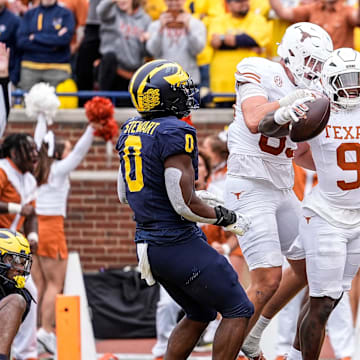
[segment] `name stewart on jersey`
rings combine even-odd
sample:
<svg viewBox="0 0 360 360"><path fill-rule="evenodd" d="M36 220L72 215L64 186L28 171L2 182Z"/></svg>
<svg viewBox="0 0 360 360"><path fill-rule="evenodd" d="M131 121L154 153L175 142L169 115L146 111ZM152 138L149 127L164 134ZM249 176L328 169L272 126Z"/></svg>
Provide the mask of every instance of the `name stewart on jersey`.
<svg viewBox="0 0 360 360"><path fill-rule="evenodd" d="M125 187L127 200L134 213L134 218L137 224L137 229L145 229L149 230L177 228L185 226L193 228L196 224L181 217L174 209L169 199L165 182L165 163L168 158L181 154L190 156L194 172L195 179L197 178L198 164L198 155L196 129L174 116L164 116L150 119L144 119L140 117L132 117L123 124L116 147L119 153L121 174ZM167 241L164 236L164 240L158 239L157 241Z"/></svg>
<svg viewBox="0 0 360 360"><path fill-rule="evenodd" d="M123 133L128 134L138 133L142 133L150 135L154 135L153 134L155 130L160 124L159 122L149 121L142 121L135 120L131 121L127 124L124 127Z"/></svg>
<svg viewBox="0 0 360 360"><path fill-rule="evenodd" d="M327 125L325 128L325 138L331 138L341 140L352 140L356 139L359 140L360 138L360 126L343 126Z"/></svg>

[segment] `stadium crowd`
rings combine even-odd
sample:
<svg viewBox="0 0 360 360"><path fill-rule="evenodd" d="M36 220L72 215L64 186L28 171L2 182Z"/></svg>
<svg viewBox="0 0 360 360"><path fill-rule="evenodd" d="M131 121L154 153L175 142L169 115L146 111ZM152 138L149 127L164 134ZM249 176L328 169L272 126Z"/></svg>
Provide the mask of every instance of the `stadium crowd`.
<svg viewBox="0 0 360 360"><path fill-rule="evenodd" d="M272 59L277 57L277 45L289 24L301 21L309 21L324 27L332 37L335 49L346 46L360 49L360 30L356 28L358 20L358 3L354 0L319 1L305 0L247 0L179 1L151 0L105 1L91 0L33 1L17 0L11 1L1 0L0 24L3 29L0 34L0 38L11 50L10 75L13 86L26 92L37 82L44 81L55 87L58 92L75 92L79 90L126 91L131 77L139 66L150 59L163 58L178 61L193 77L194 83L200 86L204 107L231 107L234 99L233 80L232 76L237 63L245 57L258 56ZM62 107L78 107L76 98L61 99ZM117 106L131 106L131 100L125 95L117 100ZM226 97L206 95L226 93ZM83 105L87 99L81 97L78 102Z"/></svg>
<svg viewBox="0 0 360 360"><path fill-rule="evenodd" d="M198 168L198 179L194 184L197 190L213 194L212 202L222 204L215 207L215 215L206 207L197 203L200 215L190 206L193 198L188 199L190 214L181 212L177 197L168 199L177 214L190 221L198 223L211 246L211 250L198 246L217 262L222 254L230 261L222 265L231 276L237 275L246 292L238 285L227 294L234 295L233 302L219 299L220 305L201 311L180 292L181 287L163 279L162 256L153 249L154 276L162 284L157 312L157 343L152 351L156 360L178 358L180 331L190 330L186 352L196 345L199 351L214 343L214 352L224 360L234 358L265 359L257 349L261 336L273 315L293 296L281 292L284 286L293 280L293 295L306 286L304 259L293 248L298 228L286 229L288 238L274 253L270 248L259 250L254 243L278 232L277 222L259 220L251 223L260 233L237 237L233 227L240 215L260 214L261 210L236 202L242 194L237 188L256 189L257 201L271 192L273 202L280 187L285 198L274 212L286 210L282 216L287 222L289 214L299 217L300 212L289 205L296 198L287 191L292 188L288 152L286 163L277 163L275 171L261 161L253 172L247 152L243 157L240 140L261 130L262 150L274 155L274 148L267 139L272 135L269 124L248 122L247 117L265 104L263 98L270 98L272 105L262 115L274 112L273 122L282 127L290 121L291 106L306 112L302 106L309 94L294 95L298 73L291 71L291 55L278 52L278 47L292 23L309 22L320 26L318 47L328 55L320 61L321 67L333 49L350 48L360 51L360 2L341 0L102 0L38 0L31 2L20 0L0 0L0 30L1 137L5 131L11 90L18 89L29 92L40 83L48 83L53 92L75 92L79 90L129 91L131 97L118 97L115 105L119 107L135 106L140 113L149 116L136 97L142 72L137 70L155 71L154 59L163 59L165 67L179 62L177 77L185 68L200 91L201 104L194 98L192 103L207 108L234 108L237 120L240 116L246 126L238 130L233 126L203 139L197 155L196 133L189 117L190 126L172 125L185 135L185 155L178 148L167 153L171 161L159 150L164 159L165 181L174 181L178 161L185 174L192 175L191 167ZM37 360L40 353L56 354L55 296L62 291L66 268L67 250L64 228L67 197L70 188L69 173L77 167L86 155L96 134L102 133L104 125L91 121L73 149L68 141L57 138L51 130L51 113L39 118L34 134L6 134L0 146L0 227L10 229L2 235L14 241L23 241L15 231L22 230L30 245L21 247L27 262L30 248L33 255L33 268L23 291L16 291L25 301L10 297L17 314L10 335L0 342L0 360L7 360L12 341L12 360ZM346 290L354 276L350 295L324 291L326 300L319 305L330 310L319 312L316 298L322 298L313 282L280 312L281 326L279 330L278 360L297 360L308 351L313 352L307 359L315 359L328 317L327 330L337 359L350 360L354 353L354 329L360 290L358 264L354 263L348 268ZM278 88L287 80L287 92L272 100L271 88L259 89L262 72L272 75L277 66L289 67L288 78L278 78ZM318 343L310 345L295 323L301 306L310 299L304 321L309 323L316 315L324 321L317 320ZM295 176L294 191L300 202L316 183L316 173L300 168L294 162ZM125 142L128 135L124 129L118 144L123 168L130 172L129 148L139 146ZM355 165L344 156L341 169L359 171L360 149L356 146L343 150L356 153ZM62 108L82 107L88 99L70 97L59 100ZM236 330L240 341L224 350L224 338ZM181 302L187 315L193 311L193 318L178 322L181 308L172 297ZM150 234L139 225L136 242L142 245ZM11 272L5 263L1 271L0 290ZM297 41L301 43L317 36L300 28L302 36ZM267 174L269 184L259 183L257 175L262 168ZM136 187L140 184L126 173L122 181ZM0 242L0 266L9 250L3 250ZM189 115L188 111L178 111L174 115L180 119ZM255 256L262 251L271 253L265 260ZM282 268L282 254L288 258L290 266ZM235 309L234 301L239 299L245 308ZM270 63L252 62L252 58L273 61ZM0 298L0 304L8 295L6 287ZM20 285L13 280L11 294ZM140 212L135 198L130 205ZM119 199L127 201L125 189ZM346 190L359 189L358 179L354 186ZM193 188L190 181L182 192ZM283 179L275 175L276 171L284 173ZM305 343L303 354L299 350L301 342ZM237 351L243 341L243 353ZM234 179L225 183L228 174ZM179 146L174 134L174 147ZM1 320L5 310L0 308Z"/></svg>

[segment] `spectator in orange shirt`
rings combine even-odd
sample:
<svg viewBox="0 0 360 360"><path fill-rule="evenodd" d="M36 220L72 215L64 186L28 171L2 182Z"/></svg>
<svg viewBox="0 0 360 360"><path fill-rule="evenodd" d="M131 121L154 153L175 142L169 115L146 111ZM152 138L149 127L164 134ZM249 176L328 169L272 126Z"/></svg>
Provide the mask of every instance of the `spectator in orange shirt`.
<svg viewBox="0 0 360 360"><path fill-rule="evenodd" d="M270 4L279 17L284 20L295 23L298 22L310 22L318 25L324 28L332 38L335 49L343 47L354 48L354 38L353 33L354 27L360 25L360 7L357 9L351 6L347 5L345 1L341 0L322 0L312 1L311 3L289 8L283 6L280 0L270 0Z"/></svg>

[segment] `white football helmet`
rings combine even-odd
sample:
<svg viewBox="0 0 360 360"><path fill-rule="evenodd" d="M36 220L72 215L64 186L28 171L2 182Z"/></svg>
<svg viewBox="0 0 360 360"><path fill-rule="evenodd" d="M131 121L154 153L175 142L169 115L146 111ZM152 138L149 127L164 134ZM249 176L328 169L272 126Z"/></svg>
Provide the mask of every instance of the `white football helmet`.
<svg viewBox="0 0 360 360"><path fill-rule="evenodd" d="M307 22L299 22L288 27L277 50L279 56L284 60L285 64L291 72L294 77L296 85L300 86L304 86L308 88L313 88L319 80L321 71L323 64L331 54L333 50L333 44L330 36L324 29L317 25Z"/></svg>
<svg viewBox="0 0 360 360"><path fill-rule="evenodd" d="M344 108L350 109L359 105L360 103L360 53L351 48L342 48L334 51L328 60L325 62L321 76L321 80L324 90L332 102L339 105Z"/></svg>

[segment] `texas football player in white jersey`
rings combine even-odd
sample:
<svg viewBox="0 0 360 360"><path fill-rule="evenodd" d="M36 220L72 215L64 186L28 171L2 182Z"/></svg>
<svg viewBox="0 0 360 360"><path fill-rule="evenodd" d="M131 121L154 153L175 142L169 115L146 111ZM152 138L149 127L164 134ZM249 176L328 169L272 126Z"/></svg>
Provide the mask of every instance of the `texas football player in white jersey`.
<svg viewBox="0 0 360 360"><path fill-rule="evenodd" d="M298 359L311 360L318 359L323 341L327 319L344 292L350 290L352 281L360 265L360 53L350 48L336 49L324 65L321 77L324 89L333 105L329 121L324 131L317 137L307 142L311 150L304 157L303 149L296 152L295 157L299 156L303 165L317 171L319 183L304 200L299 227L299 241L303 244L306 255L306 267L310 297L306 308L298 322L302 357ZM300 346L297 338L293 346Z"/></svg>
<svg viewBox="0 0 360 360"><path fill-rule="evenodd" d="M305 285L306 281L303 249L291 247L298 233L298 221L300 214L300 205L292 191L293 179L292 158L297 145L290 140L286 124L296 115L293 109L309 100L310 91L303 89L316 88L323 64L330 55L333 49L331 38L321 27L310 23L297 23L288 28L278 49L281 60L279 64L262 58L246 58L237 65L236 77L236 90L235 121L229 126L228 145L230 152L225 192L225 203L230 209L246 211L252 219L252 227L246 235L238 240L250 270L251 282L246 294L255 306L255 313L248 326L248 332L257 320L263 308L278 288L282 274L282 254L286 256L294 269L292 284L301 283ZM244 343L243 350L249 358L260 359L261 355L258 349ZM266 327L268 319L260 318Z"/></svg>

